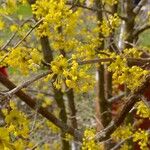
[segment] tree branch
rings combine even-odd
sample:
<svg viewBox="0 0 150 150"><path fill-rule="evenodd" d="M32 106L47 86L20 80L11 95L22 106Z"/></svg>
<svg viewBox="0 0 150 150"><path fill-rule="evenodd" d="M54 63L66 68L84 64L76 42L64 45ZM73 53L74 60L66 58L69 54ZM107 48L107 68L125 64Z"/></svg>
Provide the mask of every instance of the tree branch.
<svg viewBox="0 0 150 150"><path fill-rule="evenodd" d="M34 82L46 76L51 73L51 71L47 71L47 72L42 73L38 75L37 75L34 77L26 81L25 81L21 84L17 86L13 89L5 93L4 94L4 98L10 97L8 98L10 98L16 93L20 90L27 87L28 86Z"/></svg>
<svg viewBox="0 0 150 150"><path fill-rule="evenodd" d="M9 39L10 40L6 40L8 41L1 47L1 50L6 50L6 47L9 45L16 35L18 31L14 32L16 33L13 33ZM29 18L23 21L23 23L18 27L23 27L24 24L30 21L34 21L33 20L32 18Z"/></svg>
<svg viewBox="0 0 150 150"><path fill-rule="evenodd" d="M150 24L145 24L133 32L133 36L136 37L137 37L143 32L148 29L150 29Z"/></svg>
<svg viewBox="0 0 150 150"><path fill-rule="evenodd" d="M91 7L89 7L85 5L79 3L73 4L72 2L68 2L65 4L69 5L73 5L72 6L71 8L75 7L79 7L85 9L95 12L101 12L99 11L105 12L112 15L114 14L110 11L108 10L105 9L107 8L103 9ZM118 17L121 19L126 21L127 19L127 18L118 14Z"/></svg>
<svg viewBox="0 0 150 150"><path fill-rule="evenodd" d="M41 19L35 23L35 24L26 34L21 40L17 42L13 48L17 48L30 34L39 24L43 22L43 18Z"/></svg>
<svg viewBox="0 0 150 150"><path fill-rule="evenodd" d="M138 4L133 10L133 12L137 15L140 11L141 9L147 1L148 0L141 0Z"/></svg>
<svg viewBox="0 0 150 150"><path fill-rule="evenodd" d="M21 40L17 42L13 48L15 49L16 48L25 40L36 27L43 21L43 18L41 19L37 22L36 23L26 34ZM1 63L12 51L9 51L5 54L7 55L3 55L5 56L0 60Z"/></svg>
<svg viewBox="0 0 150 150"><path fill-rule="evenodd" d="M128 57L127 59L126 57L127 63L130 67L131 66L138 65L136 66L141 66L147 64L148 66L150 62L150 58L132 58ZM88 60L82 61L78 61L79 66L80 65L93 64L104 62L112 62L116 60L115 58L100 58L102 59L97 58L95 59Z"/></svg>
<svg viewBox="0 0 150 150"><path fill-rule="evenodd" d="M141 96L148 87L149 87L150 83L150 75L148 75L145 80L140 87L136 88L138 89L134 91L132 95L131 93L127 98L128 99L124 106L122 110L116 119L109 124L106 128L101 131L96 135L96 139L99 141L102 141L108 139L111 135L123 122L129 112L133 107L137 101L139 101Z"/></svg>
<svg viewBox="0 0 150 150"><path fill-rule="evenodd" d="M108 102L111 103L115 102L121 99L125 96L125 93L123 91L121 94L110 98L109 100L108 98Z"/></svg>
<svg viewBox="0 0 150 150"><path fill-rule="evenodd" d="M130 137L128 137L124 139L117 144L112 148L109 150L118 150L118 148L119 148L127 141L133 138L132 137L131 135Z"/></svg>
<svg viewBox="0 0 150 150"><path fill-rule="evenodd" d="M76 140L81 142L82 140L82 134L77 130L69 126L61 121L57 118L51 113L48 110L48 109L41 107L39 107L37 111L40 114L44 117L46 118L54 124L59 128L66 133L68 133L72 135L75 139ZM37 106L36 101L38 101L34 98L32 98L21 90L20 90L16 92L16 95L30 107L35 110L36 108L37 110ZM0 82L6 87L10 90L11 90L17 87L16 86L15 84L14 84L7 78L1 73L0 74Z"/></svg>
<svg viewBox="0 0 150 150"><path fill-rule="evenodd" d="M133 136L130 136L122 140L112 148L109 150L118 150L118 148L120 148L124 143L133 138ZM147 130L148 134L150 134L150 130Z"/></svg>

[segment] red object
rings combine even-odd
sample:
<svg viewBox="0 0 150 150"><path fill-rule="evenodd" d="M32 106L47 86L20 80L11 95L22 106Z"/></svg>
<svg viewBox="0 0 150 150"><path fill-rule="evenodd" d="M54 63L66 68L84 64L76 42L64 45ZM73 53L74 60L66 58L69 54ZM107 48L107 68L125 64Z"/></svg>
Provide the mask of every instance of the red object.
<svg viewBox="0 0 150 150"><path fill-rule="evenodd" d="M119 90L124 91L125 89L124 84L119 84L118 87Z"/></svg>
<svg viewBox="0 0 150 150"><path fill-rule="evenodd" d="M147 87L146 91L145 89L143 96L144 94L144 97L148 100L146 101L150 101L150 85L149 87ZM124 91L125 90L124 85L125 84L120 84L120 86L119 84L117 88L122 91Z"/></svg>
<svg viewBox="0 0 150 150"><path fill-rule="evenodd" d="M150 102L150 87L149 87L145 90L144 95L148 102L149 100Z"/></svg>
<svg viewBox="0 0 150 150"><path fill-rule="evenodd" d="M0 67L0 71L5 77L9 77L8 76L7 68L5 67Z"/></svg>
<svg viewBox="0 0 150 150"><path fill-rule="evenodd" d="M150 119L146 118L142 120L144 121L143 122L139 124L136 128L138 131L139 128L143 130L148 130L150 127ZM147 101L148 102L150 102L150 84L146 89L143 94ZM114 103L112 106L112 116L116 116L117 114L115 111L117 110L118 104ZM135 142L134 149L136 150L140 150L140 145L139 147L138 142ZM118 89L121 91L122 91L126 90L124 89L124 85L122 84L120 85L118 85ZM143 119L141 117L135 114L134 113L134 118L139 119ZM148 144L148 148L150 149L150 144Z"/></svg>

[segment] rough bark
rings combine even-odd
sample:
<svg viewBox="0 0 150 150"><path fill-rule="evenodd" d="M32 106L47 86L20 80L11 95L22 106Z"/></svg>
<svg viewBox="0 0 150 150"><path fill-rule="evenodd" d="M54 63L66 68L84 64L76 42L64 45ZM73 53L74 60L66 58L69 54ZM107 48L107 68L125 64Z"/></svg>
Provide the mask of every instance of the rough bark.
<svg viewBox="0 0 150 150"><path fill-rule="evenodd" d="M106 88L105 87L108 82L106 82L107 79L105 78L106 72L104 65L103 66L100 62L98 68L97 66L96 75L96 116L98 120L97 123L97 131L103 130L101 129L104 128L110 123L111 119L111 115L109 109L109 105L106 98L107 93L106 95L108 89ZM104 16L103 15L102 11L97 11L97 20L100 22L102 22ZM100 10L102 10L102 1L100 0L95 0L95 4L97 9ZM102 50L104 49L104 43L103 41L100 45L99 43L98 51L97 51L98 53ZM104 146L106 150L109 148L110 143L108 143L104 145ZM99 31L99 39L102 39L103 37L103 36ZM107 86L111 86L110 84ZM110 79L109 76L108 78Z"/></svg>

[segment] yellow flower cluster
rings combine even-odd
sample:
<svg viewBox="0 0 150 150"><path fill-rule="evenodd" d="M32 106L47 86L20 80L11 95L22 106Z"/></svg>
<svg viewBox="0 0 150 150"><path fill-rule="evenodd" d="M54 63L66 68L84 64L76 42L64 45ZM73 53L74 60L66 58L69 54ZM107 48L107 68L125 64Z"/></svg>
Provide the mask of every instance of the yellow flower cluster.
<svg viewBox="0 0 150 150"><path fill-rule="evenodd" d="M132 148L132 146L127 143L124 143L119 150L131 150Z"/></svg>
<svg viewBox="0 0 150 150"><path fill-rule="evenodd" d="M137 109L137 110L136 114L143 118L149 118L150 120L150 109L144 104L145 103L141 101L139 102L138 102L136 107Z"/></svg>
<svg viewBox="0 0 150 150"><path fill-rule="evenodd" d="M78 63L74 60L70 63L68 62L66 58L65 58L61 55L55 59L55 60L51 62L51 69L53 73L49 75L48 76L46 79L47 80L54 78L55 79L55 83L54 81L53 84L57 89L61 89L64 83L66 84L68 88L72 88L73 89L77 92L84 92L88 91L88 90L93 88L93 80L92 76L88 74L88 67L82 68L79 67Z"/></svg>
<svg viewBox="0 0 150 150"><path fill-rule="evenodd" d="M94 139L95 135L95 131L92 129L86 129L84 132L84 136L82 146L82 148L80 149L85 150L99 150L100 148L99 144L96 143Z"/></svg>
<svg viewBox="0 0 150 150"><path fill-rule="evenodd" d="M130 137L132 137L133 141L134 142L138 142L138 143L140 146L141 150L148 150L147 146L148 142L148 138L149 138L148 132L140 129L138 131L134 132L133 131L133 125L132 127L130 123L129 125L120 127L113 133L111 137L112 137L112 139L116 141L116 142L122 140L126 139ZM130 149L130 144L129 146L126 142L125 144L121 146L121 150L126 150Z"/></svg>
<svg viewBox="0 0 150 150"><path fill-rule="evenodd" d="M96 19L90 15L88 16L86 21L90 21L93 27L91 28L85 25L84 18L84 12L79 9L73 12L65 3L67 1L61 0L52 0L50 1L46 0L42 1L38 0L36 2L32 7L33 14L35 14L38 19L44 18L43 22L38 28L38 36L48 36L51 42L51 45L52 49L58 51L62 50L66 52L75 52L76 57L83 59L81 60L89 59L93 58L95 55L95 49L99 46L101 42L99 39L98 34L98 30L100 30L95 24ZM117 22L117 16L115 15L110 17L111 23L112 26L115 27ZM108 21L107 24L108 26Z"/></svg>
<svg viewBox="0 0 150 150"><path fill-rule="evenodd" d="M53 26L51 26L51 32L55 33L50 35L50 39L54 41L53 42L57 43L61 39L63 43L62 44L66 45L66 41L68 46L69 42L73 42L77 40L76 37L78 34L77 30L78 30L77 26L82 23L82 20L80 18L81 13L80 9L74 12L70 11L69 12L67 12L71 14L66 14L66 16L63 16L63 21L61 21L61 26L57 24ZM68 47L64 47L64 49L66 48ZM64 15L63 13L62 15Z"/></svg>
<svg viewBox="0 0 150 150"><path fill-rule="evenodd" d="M6 109L2 109L3 115L4 113L5 121L6 125L5 126L0 128L0 149L3 150L15 150L20 149L18 150L23 150L27 148L32 148L29 146L32 146L32 142L27 142L27 140L29 137L29 121L24 113L18 110L16 104L12 101L10 101L10 106L11 110L9 111Z"/></svg>
<svg viewBox="0 0 150 150"><path fill-rule="evenodd" d="M133 133L131 124L127 124L129 125L119 127L112 135L112 138L116 141L118 141L122 139L122 140L127 138L130 137Z"/></svg>
<svg viewBox="0 0 150 150"><path fill-rule="evenodd" d="M125 57L136 58L140 58L140 57L142 53L143 52L138 51L138 49L136 48L130 48L128 49L124 49L124 51L123 52Z"/></svg>
<svg viewBox="0 0 150 150"><path fill-rule="evenodd" d="M17 31L19 27L15 24L14 24L10 26L10 31L12 32L16 32Z"/></svg>
<svg viewBox="0 0 150 150"><path fill-rule="evenodd" d="M127 54L125 53L122 54L122 56L118 55L115 56L113 53L112 56L109 56L115 60L116 61L112 62L108 68L108 70L113 72L113 75L114 83L119 84L124 84L124 82L131 91L132 91L136 88L143 82L145 75L149 74L147 70L143 70L143 69L137 66L128 67L127 64L126 58L125 57L131 56L135 57L135 55L138 56L140 56L140 53L134 53L135 49L128 49L130 50ZM131 80L132 79L134 80Z"/></svg>
<svg viewBox="0 0 150 150"><path fill-rule="evenodd" d="M79 44L79 42L76 36L79 36L80 32L77 27L78 25L83 23L80 17L82 11L79 9L74 12L64 3L67 1L61 0L52 0L50 1L46 0L42 1L38 0L32 7L33 14L35 14L38 19L43 18L44 18L43 23L38 26L37 32L38 36L42 37L43 36L48 36L51 41L51 45L52 49L58 51L58 50L62 50L66 51L66 52L75 50L76 48Z"/></svg>
<svg viewBox="0 0 150 150"><path fill-rule="evenodd" d="M8 131L13 133L16 136L22 136L24 138L28 138L29 132L29 123L26 116L25 115L25 114L18 110L14 103L15 102L10 101L10 105L12 110L8 112L5 112L5 121L9 127L8 126Z"/></svg>
<svg viewBox="0 0 150 150"><path fill-rule="evenodd" d="M141 150L146 150L150 149L147 147L149 140L149 136L148 132L140 129L136 132L135 133L133 136L133 140L134 142L138 142L139 145Z"/></svg>
<svg viewBox="0 0 150 150"><path fill-rule="evenodd" d="M40 53L37 49L33 48L35 49L23 47L18 47L14 49L10 49L10 54L5 58L4 62L9 65L9 66L14 67L20 70L22 73L27 74L29 71L30 70L36 71L38 69L41 62L41 60L42 58Z"/></svg>
<svg viewBox="0 0 150 150"><path fill-rule="evenodd" d="M87 68L79 68L79 66L77 62L75 60L74 62L73 60L72 65L69 71L65 71L64 73L66 80L66 85L70 88L72 88L76 90L74 91L81 92L87 92L88 90L93 88L93 86L94 82L92 77L93 76L89 75Z"/></svg>
<svg viewBox="0 0 150 150"><path fill-rule="evenodd" d="M109 22L110 24L112 29L114 29L120 25L121 21L117 13L116 13L113 15L109 16Z"/></svg>
<svg viewBox="0 0 150 150"><path fill-rule="evenodd" d="M42 102L42 107L45 107L43 108L50 106L52 104L53 100L48 97L43 96L45 97L44 98Z"/></svg>
<svg viewBox="0 0 150 150"><path fill-rule="evenodd" d="M67 133L65 135L65 140L68 141L73 141L73 136Z"/></svg>
<svg viewBox="0 0 150 150"><path fill-rule="evenodd" d="M118 3L118 0L103 0L103 3L105 3L112 6L113 5Z"/></svg>
<svg viewBox="0 0 150 150"><path fill-rule="evenodd" d="M44 18L44 19L43 23L39 26L39 36L44 36L49 35L50 31L50 29L52 30L56 29L61 26L66 25L67 18L72 12L65 4L66 1L64 0L46 0L40 1L42 0L37 0L35 4L32 5L32 10L34 15L35 14L38 20L39 19Z"/></svg>
<svg viewBox="0 0 150 150"><path fill-rule="evenodd" d="M104 37L108 37L112 32L115 28L119 26L121 22L120 19L117 14L113 14L115 15L110 15L104 19L103 20L100 24L100 30Z"/></svg>
<svg viewBox="0 0 150 150"><path fill-rule="evenodd" d="M4 21L0 19L0 31L4 29L5 25Z"/></svg>
<svg viewBox="0 0 150 150"><path fill-rule="evenodd" d="M77 50L77 54L76 54L78 58L82 59L83 60L87 60L93 58L94 58L95 54L95 50L98 45L95 43L98 43L98 39L96 42L96 39L91 39L91 42L86 44L79 43L79 44L76 50Z"/></svg>
<svg viewBox="0 0 150 150"><path fill-rule="evenodd" d="M50 121L46 121L46 124L48 127L52 132L53 133L59 133L60 131L60 129L52 123Z"/></svg>

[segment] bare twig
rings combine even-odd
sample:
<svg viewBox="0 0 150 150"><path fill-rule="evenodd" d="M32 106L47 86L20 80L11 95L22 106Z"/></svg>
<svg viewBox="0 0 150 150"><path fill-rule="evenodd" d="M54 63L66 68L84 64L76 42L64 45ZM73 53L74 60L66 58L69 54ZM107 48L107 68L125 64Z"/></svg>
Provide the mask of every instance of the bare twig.
<svg viewBox="0 0 150 150"><path fill-rule="evenodd" d="M117 101L121 99L125 96L125 93L124 92L119 95L112 97L109 99L108 100L109 103L112 103Z"/></svg>
<svg viewBox="0 0 150 150"><path fill-rule="evenodd" d="M141 98L144 104L149 108L150 108L150 102L147 102L149 101L145 98L147 97L141 96Z"/></svg>
<svg viewBox="0 0 150 150"><path fill-rule="evenodd" d="M125 139L121 141L112 148L109 150L116 150L121 147L124 143L132 138L132 136L129 136L131 137L125 138Z"/></svg>
<svg viewBox="0 0 150 150"><path fill-rule="evenodd" d="M108 58L100 59L96 58L98 59L87 60L78 62L79 65L92 64L103 62L110 62L114 60L112 58Z"/></svg>
<svg viewBox="0 0 150 150"><path fill-rule="evenodd" d="M1 50L5 50L8 45L9 45L16 35L18 31L14 32L16 33L13 33L9 40L7 40L7 41L1 48ZM29 18L25 20L24 20L22 24L19 26L21 27L26 23L30 21L33 21L31 20L33 19Z"/></svg>
<svg viewBox="0 0 150 150"><path fill-rule="evenodd" d="M16 48L26 39L37 26L41 23L42 23L43 19L44 18L41 19L31 28L21 40L17 42L13 48L15 49ZM6 54L0 61L1 62L13 51L10 51L6 53Z"/></svg>
<svg viewBox="0 0 150 150"><path fill-rule="evenodd" d="M71 3L73 2L68 2L65 4L70 5L72 5L72 7L78 7L89 10L94 12L101 11L105 12L112 15L114 14L110 11L108 10L105 9L107 8L103 9L91 7L89 7L85 5L79 3L73 4ZM118 17L123 20L127 20L127 18L118 14Z"/></svg>
<svg viewBox="0 0 150 150"><path fill-rule="evenodd" d="M1 47L1 50L5 50L8 45L9 45L16 35L17 34L17 30L15 33L13 33L9 40Z"/></svg>
<svg viewBox="0 0 150 150"><path fill-rule="evenodd" d="M35 111L35 112L32 125L31 130L30 134L32 131L33 131L37 120L38 113L37 109L38 111L38 107Z"/></svg>
<svg viewBox="0 0 150 150"><path fill-rule="evenodd" d="M150 58L126 58L127 62L129 66L136 65L140 66L145 64L150 63ZM102 62L112 62L116 60L115 58L103 58L101 59L97 58L95 59L88 60L82 61L78 61L79 66L80 65L93 64L94 64Z"/></svg>
<svg viewBox="0 0 150 150"><path fill-rule="evenodd" d="M5 97L9 97L9 98L13 96L15 93L24 88L25 88L34 82L46 76L51 73L51 71L47 71L47 72L42 73L38 75L37 75L34 77L24 82L16 87L10 91L5 93Z"/></svg>
<svg viewBox="0 0 150 150"><path fill-rule="evenodd" d="M141 9L147 1L148 0L141 0L137 6L133 9L133 12L137 15L140 11Z"/></svg>
<svg viewBox="0 0 150 150"><path fill-rule="evenodd" d="M143 25L134 31L133 34L134 37L138 37L141 33L149 29L150 29L150 24L145 24Z"/></svg>
<svg viewBox="0 0 150 150"><path fill-rule="evenodd" d="M41 19L37 22L36 23L26 34L21 40L17 42L15 46L12 48L15 48L19 46L30 34L38 25L39 27L39 24L43 22L43 18Z"/></svg>

